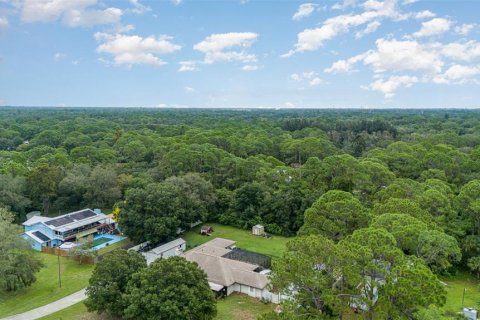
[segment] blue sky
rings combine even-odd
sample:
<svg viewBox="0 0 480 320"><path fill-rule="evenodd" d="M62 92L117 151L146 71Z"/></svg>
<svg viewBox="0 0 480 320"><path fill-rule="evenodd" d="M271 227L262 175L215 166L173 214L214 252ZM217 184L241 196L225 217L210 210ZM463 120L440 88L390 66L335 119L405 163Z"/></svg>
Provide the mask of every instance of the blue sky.
<svg viewBox="0 0 480 320"><path fill-rule="evenodd" d="M0 105L53 106L157 107L338 108L367 107L425 108L438 107L480 108L480 1L351 0L329 1L220 1L178 0L174 1L146 0L104 1L98 0L0 0Z"/></svg>

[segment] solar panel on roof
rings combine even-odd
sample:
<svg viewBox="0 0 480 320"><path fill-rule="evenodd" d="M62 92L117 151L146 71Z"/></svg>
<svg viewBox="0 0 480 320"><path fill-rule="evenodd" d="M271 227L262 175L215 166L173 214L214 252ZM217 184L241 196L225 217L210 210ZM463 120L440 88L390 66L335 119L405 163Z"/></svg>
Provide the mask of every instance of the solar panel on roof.
<svg viewBox="0 0 480 320"><path fill-rule="evenodd" d="M52 240L51 239L42 233L38 231L36 231L32 233L34 235L38 238L45 242L46 241Z"/></svg>
<svg viewBox="0 0 480 320"><path fill-rule="evenodd" d="M70 214L53 219L46 222L44 222L48 225L56 227L62 226L76 221L80 221L97 215L95 212L89 209L87 209L71 214Z"/></svg>
<svg viewBox="0 0 480 320"><path fill-rule="evenodd" d="M69 216L65 216L59 218L47 221L46 224L56 227L64 225L75 221Z"/></svg>
<svg viewBox="0 0 480 320"><path fill-rule="evenodd" d="M70 215L70 217L71 217L76 220L80 220L95 216L97 214L91 210L87 209L88 210L83 210L79 212Z"/></svg>

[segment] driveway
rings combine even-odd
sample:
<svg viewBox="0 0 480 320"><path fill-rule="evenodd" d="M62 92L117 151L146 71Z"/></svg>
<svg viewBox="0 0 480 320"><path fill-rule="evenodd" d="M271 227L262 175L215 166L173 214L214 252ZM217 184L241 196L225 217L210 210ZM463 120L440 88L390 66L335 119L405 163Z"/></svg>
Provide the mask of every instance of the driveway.
<svg viewBox="0 0 480 320"><path fill-rule="evenodd" d="M19 314L11 316L1 319L2 320L34 320L51 314L66 308L73 305L86 299L85 289L81 290L63 298L56 301L29 311Z"/></svg>

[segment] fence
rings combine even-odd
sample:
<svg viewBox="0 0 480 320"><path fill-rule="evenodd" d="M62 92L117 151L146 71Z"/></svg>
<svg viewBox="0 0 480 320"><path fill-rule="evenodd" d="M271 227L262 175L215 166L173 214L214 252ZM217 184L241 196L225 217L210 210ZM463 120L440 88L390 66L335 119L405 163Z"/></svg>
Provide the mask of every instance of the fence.
<svg viewBox="0 0 480 320"><path fill-rule="evenodd" d="M42 247L42 252L58 256L65 257L69 258L69 259L81 262L83 264L92 264L92 265L96 263L98 257L81 255L82 254L74 255L69 253L69 251L63 250L58 248Z"/></svg>

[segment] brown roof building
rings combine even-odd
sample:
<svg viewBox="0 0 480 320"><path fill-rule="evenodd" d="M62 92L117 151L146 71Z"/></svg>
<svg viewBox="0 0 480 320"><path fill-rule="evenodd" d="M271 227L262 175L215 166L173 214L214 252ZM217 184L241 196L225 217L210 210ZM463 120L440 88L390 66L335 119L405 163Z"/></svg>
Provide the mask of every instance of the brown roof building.
<svg viewBox="0 0 480 320"><path fill-rule="evenodd" d="M229 295L234 292L244 293L250 296L258 298L263 298L278 304L280 299L280 295L269 292L266 288L269 281L268 276L269 270L264 270L261 266L254 264L225 257L235 248L235 241L221 238L216 238L184 253L186 260L197 263L202 270L206 272L211 289L217 292L218 296Z"/></svg>

